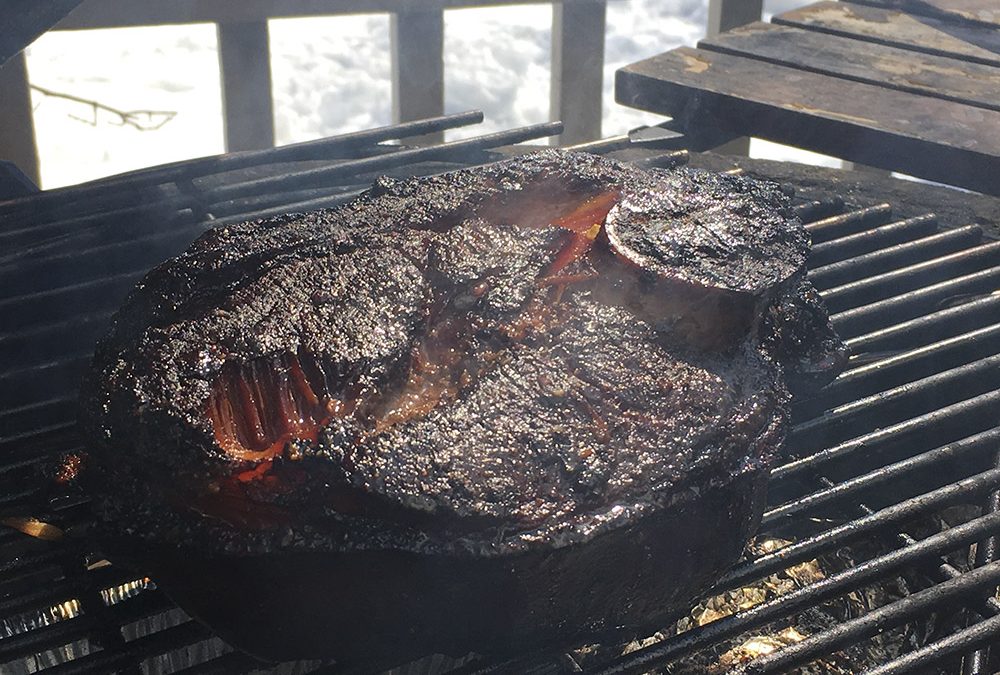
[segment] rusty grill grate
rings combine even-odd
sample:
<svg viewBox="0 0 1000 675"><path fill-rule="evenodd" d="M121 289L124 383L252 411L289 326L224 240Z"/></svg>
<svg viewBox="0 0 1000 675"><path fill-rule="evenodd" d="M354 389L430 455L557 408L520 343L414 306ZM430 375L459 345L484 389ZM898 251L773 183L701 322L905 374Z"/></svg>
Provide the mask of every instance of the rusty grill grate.
<svg viewBox="0 0 1000 675"><path fill-rule="evenodd" d="M942 229L932 214L895 220L889 203L854 209L838 200L801 202L797 208L814 240L811 273L853 355L847 371L812 399L796 401L787 457L774 469L762 536L788 536L789 544L747 559L718 582L713 594L744 587L808 561L878 542L878 549L783 595L649 643L624 655L583 658L567 644L511 661L428 659L411 672L680 672L685 659L902 574L916 575L920 587L740 666L753 673L787 672L866 640L877 633L947 611L957 620L894 657L865 666L878 675L932 669L969 675L992 672L987 645L1000 641L1000 560L996 559L1000 508L1000 242L986 239L977 225ZM85 533L90 516L85 499L52 491L44 470L53 456L79 447L73 429L75 383L112 311L150 266L181 250L206 227L275 213L330 206L349 199L379 171L405 175L434 173L495 159L495 148L558 133L558 125L541 125L433 147L405 149L384 141L477 122L482 114L469 113L256 153L244 153L171 165L0 204L0 518L33 516L67 533L58 542L29 537L10 527L0 528L0 672L246 672L263 666L229 647L178 609L142 575L95 560ZM643 152L641 162L668 166L684 159L684 153ZM284 664L283 672L331 672L330 663ZM628 153L626 138L592 145L591 151ZM949 510L946 527L937 515Z"/></svg>

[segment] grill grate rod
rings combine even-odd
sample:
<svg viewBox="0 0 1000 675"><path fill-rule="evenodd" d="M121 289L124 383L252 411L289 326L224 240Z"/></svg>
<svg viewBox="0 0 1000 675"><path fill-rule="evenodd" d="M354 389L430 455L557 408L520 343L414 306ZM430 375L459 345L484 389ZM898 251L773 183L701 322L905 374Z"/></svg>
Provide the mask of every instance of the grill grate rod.
<svg viewBox="0 0 1000 675"><path fill-rule="evenodd" d="M979 567L992 563L997 560L1000 543L1000 537L994 533L986 539L977 543L974 561L974 566ZM963 675L983 675L989 666L990 654L990 647L988 645L966 656L963 663ZM994 491L988 495L983 504L983 513L1000 513L1000 491ZM1000 469L1000 449L998 449L993 458L993 466ZM998 444L995 448L1000 448Z"/></svg>
<svg viewBox="0 0 1000 675"><path fill-rule="evenodd" d="M820 506L840 502L872 488L898 479L903 475L932 467L947 461L957 460L968 455L975 456L984 452L994 450L1000 442L1000 428L993 428L958 441L879 468L817 491L811 492L806 496L777 506L765 511L762 521L762 526L772 526L779 521L808 512Z"/></svg>
<svg viewBox="0 0 1000 675"><path fill-rule="evenodd" d="M946 637L897 658L880 666L864 671L863 675L899 675L916 671L925 672L928 667L950 656L982 646L988 646L1000 637L1000 614L951 634Z"/></svg>
<svg viewBox="0 0 1000 675"><path fill-rule="evenodd" d="M80 185L57 189L25 197L0 202L0 222L57 205L70 205L70 213L84 199L102 196L121 188L133 188L190 179L195 177L275 163L335 159L347 152L356 152L366 147L387 141L406 138L481 123L484 118L482 111L475 110L391 125L262 150L231 153L177 162L103 178Z"/></svg>
<svg viewBox="0 0 1000 675"><path fill-rule="evenodd" d="M824 651L830 651L853 641L869 638L884 628L895 626L932 608L927 606L921 611L908 606L899 608L899 613L891 610L904 603L897 602L880 608L863 616L812 636L807 640L756 660L745 668L745 673L764 673L791 668L813 659ZM905 603L916 601L916 597L922 595L932 603L936 591L942 603L953 602L962 591L946 592L948 583L957 584L969 581L968 574L955 569L946 559L942 558L936 574L946 584L939 584L906 599ZM993 597L991 589L989 596L978 603L979 619L996 618L1000 613L1000 603ZM903 547L913 546L918 541L904 532L895 535ZM868 516L874 512L863 503L858 505L858 511ZM832 488L833 482L821 475L818 482ZM823 641L828 637L833 640L828 644ZM811 647L806 644L810 642L814 643Z"/></svg>
<svg viewBox="0 0 1000 675"><path fill-rule="evenodd" d="M331 165L307 170L288 172L274 176L249 180L205 189L198 193L197 199L202 205L241 197L258 195L275 190L301 189L307 186L324 186L337 179L348 177L355 179L359 176L400 166L404 164L414 164L422 162L454 160L469 154L511 144L517 144L561 133L563 125L559 122L532 125L510 130L483 135L439 145L407 149L384 155L339 161ZM93 218L97 221L103 221L107 216L97 213ZM184 198L184 207L190 207L190 198ZM32 258L32 262L44 262L47 258ZM286 208L295 208L293 203ZM87 232L78 228L78 232Z"/></svg>
<svg viewBox="0 0 1000 675"><path fill-rule="evenodd" d="M1000 263L1000 241L995 241L891 271L875 275L826 290L821 294L831 313L884 299L940 281L950 278L956 272L968 272Z"/></svg>
<svg viewBox="0 0 1000 675"><path fill-rule="evenodd" d="M1000 400L1000 390L979 395L888 426L882 427L801 458L795 459L775 468L771 475L771 480L783 480L795 475L813 471L819 466L835 460L840 461L851 458L855 453L862 452L877 453L889 444L916 443L927 439L928 434L951 422L964 423L971 417L981 417L992 414ZM994 423L995 418L988 421Z"/></svg>
<svg viewBox="0 0 1000 675"><path fill-rule="evenodd" d="M351 160L325 167L284 173L277 176L248 181L237 184L221 186L205 191L205 198L218 201L253 195L265 190L321 184L327 181L371 173L406 164L433 161L444 161L471 152L493 148L498 146L516 144L548 136L559 135L563 130L563 124L559 122L548 122L446 143L403 150L386 156L379 156Z"/></svg>
<svg viewBox="0 0 1000 675"><path fill-rule="evenodd" d="M856 539L900 523L930 511L959 503L968 498L997 488L1000 484L1000 469L991 469L886 507L877 511L823 531L756 559L733 568L719 580L710 592L715 594L748 584L799 563L807 561Z"/></svg>
<svg viewBox="0 0 1000 675"><path fill-rule="evenodd" d="M745 673L759 675L785 671L856 641L869 638L882 630L900 625L910 619L928 613L939 605L964 600L990 586L996 587L1000 580L1000 562L994 562L910 595L905 599L873 610L863 615L811 636L802 641L756 659L745 667Z"/></svg>
<svg viewBox="0 0 1000 675"><path fill-rule="evenodd" d="M869 229L873 226L883 225L892 215L892 206L887 203L881 203L876 205L852 211L845 214L836 215L806 224L805 228L810 235L815 246L834 239Z"/></svg>
<svg viewBox="0 0 1000 675"><path fill-rule="evenodd" d="M813 447L829 441L835 436L851 433L853 424L860 419L868 420L877 417L884 422L891 421L889 416L901 413L922 412L929 404L931 410L991 390L1000 371L1000 353L990 356L894 387L878 393L862 397L830 409L822 415L795 425L789 435L789 446L798 448Z"/></svg>
<svg viewBox="0 0 1000 675"><path fill-rule="evenodd" d="M820 219L829 217L840 214L843 210L845 205L843 199L836 195L835 197L809 201L792 207L793 214L797 217L804 223L809 223Z"/></svg>
<svg viewBox="0 0 1000 675"><path fill-rule="evenodd" d="M937 231L937 218L932 213L890 223L844 236L829 239L812 247L810 251L809 260L810 267L817 270L833 263L876 251L883 247L904 242L913 238L932 234Z"/></svg>
<svg viewBox="0 0 1000 675"><path fill-rule="evenodd" d="M213 635L208 628L193 620L189 620L184 623L126 642L127 650L123 651L107 650L89 654L44 671L49 675L79 675L85 673L104 673L118 671L124 668L135 665L146 659L212 639Z"/></svg>
<svg viewBox="0 0 1000 675"><path fill-rule="evenodd" d="M978 293L993 293L1000 284L1000 266L998 266L957 277L889 298L834 314L830 317L835 327L842 337L850 338L902 321L925 315L930 307L931 311L944 308L942 304L956 298Z"/></svg>
<svg viewBox="0 0 1000 675"><path fill-rule="evenodd" d="M800 402L795 413L796 421L822 414L824 410L848 403L856 398L901 385L946 369L955 368L1000 352L1000 324L993 324L923 346L890 355L846 370L826 386L814 398Z"/></svg>
<svg viewBox="0 0 1000 675"><path fill-rule="evenodd" d="M913 546L892 551L752 608L692 629L656 644L633 652L608 668L596 671L601 675L621 675L644 672L663 666L683 655L757 628L853 590L930 556L936 556L972 542L984 533L991 532L1000 526L1000 513L980 517L918 541Z"/></svg>
<svg viewBox="0 0 1000 675"><path fill-rule="evenodd" d="M39 651L68 644L86 638L107 628L108 617L99 612L85 612L73 617L62 620L32 631L17 634L0 640L0 661L7 662L20 658L29 657ZM106 608L107 614L113 617L114 628L156 615L171 609L173 605L159 590L144 591L135 597ZM76 663L82 659L77 659L70 663Z"/></svg>
<svg viewBox="0 0 1000 675"><path fill-rule="evenodd" d="M881 273L895 268L901 263L952 253L956 250L974 245L981 239L982 229L974 224L947 230L916 239L885 246L879 249L810 269L809 278L817 288L824 290L842 284L859 280L867 275ZM837 250L838 259L843 255L843 251ZM830 244L836 243L841 240L836 240Z"/></svg>
<svg viewBox="0 0 1000 675"><path fill-rule="evenodd" d="M942 309L930 314L886 327L845 340L851 353L858 354L900 344L909 344L916 340L938 339L953 335L958 331L981 326L980 322L998 315L1000 311L1000 293L992 293L946 309Z"/></svg>

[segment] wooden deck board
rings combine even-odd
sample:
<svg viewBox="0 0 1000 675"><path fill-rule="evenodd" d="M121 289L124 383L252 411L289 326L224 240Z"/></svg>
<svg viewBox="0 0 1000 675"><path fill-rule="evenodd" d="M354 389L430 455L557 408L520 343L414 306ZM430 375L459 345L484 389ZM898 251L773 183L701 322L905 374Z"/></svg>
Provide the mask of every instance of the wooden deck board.
<svg viewBox="0 0 1000 675"><path fill-rule="evenodd" d="M911 13L934 17L950 21L960 20L976 22L987 25L1000 27L1000 4L995 0L852 0L850 1L897 9Z"/></svg>
<svg viewBox="0 0 1000 675"><path fill-rule="evenodd" d="M930 17L916 16L897 10L840 2L824 1L776 16L771 20L775 23L830 33L931 54L936 54L989 65L1000 66L1000 31L970 24L948 22Z"/></svg>
<svg viewBox="0 0 1000 675"><path fill-rule="evenodd" d="M700 48L762 60L777 64L909 92L1000 111L1000 68L947 57L786 26L758 22L700 41Z"/></svg>
<svg viewBox="0 0 1000 675"><path fill-rule="evenodd" d="M729 131L796 145L856 162L996 194L1000 191L1000 133L1000 112L852 81L733 55L688 48L680 48L624 68L617 73L616 100L626 105L674 116L682 126L713 123Z"/></svg>

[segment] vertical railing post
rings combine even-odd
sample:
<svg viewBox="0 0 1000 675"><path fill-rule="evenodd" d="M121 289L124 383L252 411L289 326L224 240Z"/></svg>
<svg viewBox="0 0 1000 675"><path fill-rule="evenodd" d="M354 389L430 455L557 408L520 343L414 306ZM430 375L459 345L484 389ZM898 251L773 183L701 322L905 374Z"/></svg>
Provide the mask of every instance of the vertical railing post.
<svg viewBox="0 0 1000 675"><path fill-rule="evenodd" d="M713 37L722 32L757 21L761 21L763 8L763 0L709 0L708 19L706 30L707 37ZM715 152L734 155L747 156L749 151L750 139L745 137L735 139L715 148Z"/></svg>
<svg viewBox="0 0 1000 675"><path fill-rule="evenodd" d="M25 54L22 52L10 58L4 65L0 66L0 158L12 162L37 185L40 184L39 164L36 145L27 68Z"/></svg>
<svg viewBox="0 0 1000 675"><path fill-rule="evenodd" d="M551 39L551 100L550 119L564 121L564 132L552 142L557 145L571 145L600 138L601 131L606 7L606 0L568 0L553 4L553 19Z"/></svg>
<svg viewBox="0 0 1000 675"><path fill-rule="evenodd" d="M258 21L223 23L217 24L219 61L221 73L226 150L230 152L271 148L274 144L274 127L268 29L266 18Z"/></svg>
<svg viewBox="0 0 1000 675"><path fill-rule="evenodd" d="M442 115L444 111L444 62L443 58L444 28L443 9L407 9L393 13L390 18L391 38L392 110L394 124ZM443 141L443 132L437 132L407 140L408 143L431 144Z"/></svg>

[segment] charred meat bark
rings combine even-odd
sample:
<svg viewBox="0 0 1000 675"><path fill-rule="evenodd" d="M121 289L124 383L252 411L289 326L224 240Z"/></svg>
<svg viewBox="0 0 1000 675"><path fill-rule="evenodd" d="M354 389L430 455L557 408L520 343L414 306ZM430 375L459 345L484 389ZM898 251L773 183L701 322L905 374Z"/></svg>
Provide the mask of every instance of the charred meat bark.
<svg viewBox="0 0 1000 675"><path fill-rule="evenodd" d="M547 151L476 169L408 181L384 179L344 208L219 228L204 235L186 253L151 272L118 313L112 332L99 346L84 398L84 420L93 442L88 482L100 505L110 549L138 560L187 608L239 647L271 659L322 656L387 666L429 652L505 651L648 626L667 618L734 561L759 520L769 460L781 447L788 412L782 366L818 379L838 369L843 350L803 275L809 240L776 186L751 179L689 171L646 171L591 155Z"/></svg>

